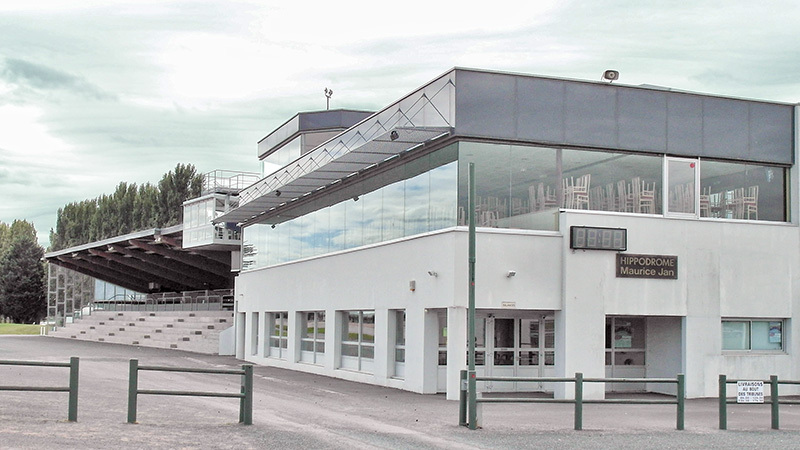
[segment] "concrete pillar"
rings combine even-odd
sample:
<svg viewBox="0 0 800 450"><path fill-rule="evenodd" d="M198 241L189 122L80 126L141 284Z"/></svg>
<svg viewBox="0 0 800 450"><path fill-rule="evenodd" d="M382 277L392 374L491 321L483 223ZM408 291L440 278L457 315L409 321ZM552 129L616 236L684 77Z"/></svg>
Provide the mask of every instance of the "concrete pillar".
<svg viewBox="0 0 800 450"><path fill-rule="evenodd" d="M447 395L447 400L458 400L460 392L460 371L467 368L466 358L467 352L467 337L468 333L467 326L467 308L459 306L454 306L447 309Z"/></svg>

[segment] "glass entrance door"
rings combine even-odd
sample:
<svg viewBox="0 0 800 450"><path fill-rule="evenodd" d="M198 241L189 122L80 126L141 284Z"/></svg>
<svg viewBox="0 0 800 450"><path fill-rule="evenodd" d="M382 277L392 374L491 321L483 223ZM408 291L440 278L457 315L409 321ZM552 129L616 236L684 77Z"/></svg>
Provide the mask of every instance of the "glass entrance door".
<svg viewBox="0 0 800 450"><path fill-rule="evenodd" d="M555 345L554 321L552 316L538 315L534 317L521 318L499 317L488 317L486 321L486 374L490 376L507 377L537 377L550 376L554 365ZM541 391L544 387L539 383L491 382L486 384L486 390L499 392L518 391Z"/></svg>
<svg viewBox="0 0 800 450"><path fill-rule="evenodd" d="M646 376L645 360L646 350L645 317L606 317L606 376L613 378L641 378ZM626 383L606 383L606 391L613 391L632 390L641 391L646 387L642 384Z"/></svg>

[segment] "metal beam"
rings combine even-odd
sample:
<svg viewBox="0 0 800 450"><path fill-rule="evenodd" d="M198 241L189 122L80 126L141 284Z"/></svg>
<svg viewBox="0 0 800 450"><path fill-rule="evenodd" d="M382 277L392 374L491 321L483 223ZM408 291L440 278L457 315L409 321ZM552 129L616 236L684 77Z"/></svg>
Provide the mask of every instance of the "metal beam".
<svg viewBox="0 0 800 450"><path fill-rule="evenodd" d="M184 276L201 283L208 283L218 288L228 288L232 285L229 277L202 270L175 260L167 259L160 255L154 254L150 254L140 250L135 250L119 245L109 246L109 251L132 257L159 268L163 271L167 271Z"/></svg>
<svg viewBox="0 0 800 450"><path fill-rule="evenodd" d="M137 271L133 271L128 267L102 257L96 257L91 260L83 257L86 263L96 265L119 273L126 277L136 278L141 280L147 285L152 282L158 283L161 287L165 287L174 291L191 290L191 286L186 286L163 277L148 274ZM150 291L149 287L145 292Z"/></svg>
<svg viewBox="0 0 800 450"><path fill-rule="evenodd" d="M149 274L155 279L164 279L170 282L186 286L194 290L198 290L205 289L208 284L180 275L168 272L156 267L154 267L140 260L94 249L88 249L90 254L107 259L111 261Z"/></svg>
<svg viewBox="0 0 800 450"><path fill-rule="evenodd" d="M143 293L148 291L147 282L128 277L118 272L94 265L89 262L67 256L60 256L55 260L50 260L67 268L86 275L109 282L124 288Z"/></svg>
<svg viewBox="0 0 800 450"><path fill-rule="evenodd" d="M154 245L137 240L130 240L129 243L134 246L143 250L162 255L169 258L215 274L220 274L230 270L230 265L226 265L212 260L209 260L197 255L192 255L163 246L159 245Z"/></svg>

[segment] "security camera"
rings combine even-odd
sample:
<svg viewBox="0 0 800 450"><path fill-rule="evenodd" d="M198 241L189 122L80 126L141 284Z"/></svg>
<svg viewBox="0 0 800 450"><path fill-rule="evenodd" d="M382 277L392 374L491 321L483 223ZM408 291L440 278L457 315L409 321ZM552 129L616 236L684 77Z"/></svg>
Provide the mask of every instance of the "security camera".
<svg viewBox="0 0 800 450"><path fill-rule="evenodd" d="M605 70L603 74L603 80L607 80L610 82L609 83L614 81L618 79L619 77L619 72L615 70Z"/></svg>

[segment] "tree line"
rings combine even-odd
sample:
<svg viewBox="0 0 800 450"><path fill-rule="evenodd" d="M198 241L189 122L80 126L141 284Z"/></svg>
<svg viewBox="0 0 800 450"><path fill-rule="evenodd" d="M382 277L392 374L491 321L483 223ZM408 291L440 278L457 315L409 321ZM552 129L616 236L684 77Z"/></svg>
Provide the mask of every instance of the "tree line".
<svg viewBox="0 0 800 450"><path fill-rule="evenodd" d="M37 243L36 231L32 223L22 220L14 220L11 226L0 221L0 317L6 317L17 323L29 323L39 321L46 313L45 271L42 259L45 250Z"/></svg>
<svg viewBox="0 0 800 450"><path fill-rule="evenodd" d="M203 182L203 174L198 174L192 164L178 164L174 169L164 175L157 185L146 183L138 186L134 183L120 182L113 194L105 194L96 198L70 203L58 210L55 229L50 230L50 252L141 230L176 225L182 222L182 202L200 196Z"/></svg>

